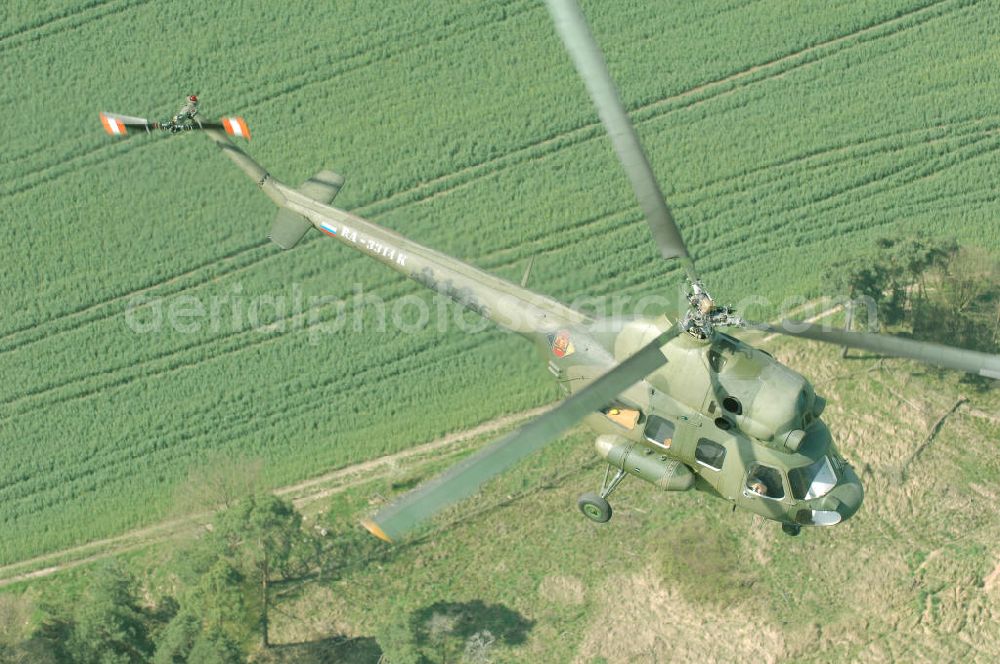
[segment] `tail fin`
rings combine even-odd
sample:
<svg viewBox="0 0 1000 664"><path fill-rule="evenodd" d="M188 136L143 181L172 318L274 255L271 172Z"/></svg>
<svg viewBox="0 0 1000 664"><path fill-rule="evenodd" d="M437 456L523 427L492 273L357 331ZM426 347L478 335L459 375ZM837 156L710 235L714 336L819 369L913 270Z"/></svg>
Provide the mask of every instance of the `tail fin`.
<svg viewBox="0 0 1000 664"><path fill-rule="evenodd" d="M294 191L323 204L328 204L334 199L344 182L344 178L332 171L326 170L321 171L303 183L298 190L293 190L270 175L266 169L230 140L226 134L219 130L212 128L205 132L227 156L261 187L264 192L278 205L279 209L272 225L269 238L282 249L289 249L297 244L313 224L306 217L286 208L288 201L286 195Z"/></svg>
<svg viewBox="0 0 1000 664"><path fill-rule="evenodd" d="M302 216L285 208L280 208L273 223L268 237L282 249L289 249L295 246L313 225L309 220ZM323 170L311 177L298 188L299 192L312 199L324 204L330 203L336 196L344 182L344 178L335 172L328 170Z"/></svg>

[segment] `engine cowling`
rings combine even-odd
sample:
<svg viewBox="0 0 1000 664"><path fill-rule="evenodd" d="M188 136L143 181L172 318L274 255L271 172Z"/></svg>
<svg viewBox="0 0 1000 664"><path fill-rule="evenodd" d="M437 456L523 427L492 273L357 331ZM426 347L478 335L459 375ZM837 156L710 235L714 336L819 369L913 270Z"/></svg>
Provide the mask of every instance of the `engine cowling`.
<svg viewBox="0 0 1000 664"><path fill-rule="evenodd" d="M710 340L695 339L688 335L681 335L662 348L668 360L664 366L648 376L645 380L657 390L714 420L719 428L737 427L748 436L795 452L805 437L805 428L824 411L825 400L816 396L812 387L804 377L776 360L768 354L724 333L716 332ZM669 321L637 319L625 325L615 340L615 357L621 362L670 326Z"/></svg>
<svg viewBox="0 0 1000 664"><path fill-rule="evenodd" d="M719 335L706 354L713 378L717 416L731 421L750 436L796 451L804 438L806 427L821 414L825 406L825 400L816 396L812 386L804 377L776 360L768 354L726 335Z"/></svg>

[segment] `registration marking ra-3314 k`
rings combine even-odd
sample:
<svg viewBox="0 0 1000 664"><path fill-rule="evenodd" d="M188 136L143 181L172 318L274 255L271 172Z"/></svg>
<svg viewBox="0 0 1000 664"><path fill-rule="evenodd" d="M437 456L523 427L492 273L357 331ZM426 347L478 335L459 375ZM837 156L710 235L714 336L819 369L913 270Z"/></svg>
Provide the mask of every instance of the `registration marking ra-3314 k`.
<svg viewBox="0 0 1000 664"><path fill-rule="evenodd" d="M330 221L322 220L318 226L319 230L328 235L357 245L364 251L372 255L377 255L393 261L400 266L406 267L406 255L396 248L360 234L355 230L345 226L339 228Z"/></svg>

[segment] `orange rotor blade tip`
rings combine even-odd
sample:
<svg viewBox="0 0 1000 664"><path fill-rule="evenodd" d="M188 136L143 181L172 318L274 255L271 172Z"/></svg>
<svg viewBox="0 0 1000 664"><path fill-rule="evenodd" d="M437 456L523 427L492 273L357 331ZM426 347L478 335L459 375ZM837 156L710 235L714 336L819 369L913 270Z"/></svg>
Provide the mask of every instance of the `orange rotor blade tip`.
<svg viewBox="0 0 1000 664"><path fill-rule="evenodd" d="M361 523L362 526L372 534L382 540L388 543L393 543L392 539L385 534L385 533L376 523L369 519L364 519Z"/></svg>
<svg viewBox="0 0 1000 664"><path fill-rule="evenodd" d="M127 130L124 123L116 118L109 117L108 115L101 111L100 117L105 130L109 135L120 136L127 134Z"/></svg>
<svg viewBox="0 0 1000 664"><path fill-rule="evenodd" d="M224 117L222 120L223 125L227 134L244 138L246 140L250 141L250 130L242 117Z"/></svg>
<svg viewBox="0 0 1000 664"><path fill-rule="evenodd" d="M247 141L250 141L251 137L251 133L245 121L242 117L238 117L238 121L241 129L244 136Z"/></svg>

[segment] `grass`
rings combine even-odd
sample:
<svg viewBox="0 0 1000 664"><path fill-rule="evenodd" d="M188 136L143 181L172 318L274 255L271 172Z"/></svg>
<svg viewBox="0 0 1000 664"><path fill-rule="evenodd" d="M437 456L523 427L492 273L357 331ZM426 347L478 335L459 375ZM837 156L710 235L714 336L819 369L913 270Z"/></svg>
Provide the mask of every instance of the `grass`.
<svg viewBox="0 0 1000 664"><path fill-rule="evenodd" d="M6 9L0 52L8 135L0 182L7 241L0 250L0 418L0 562L10 562L149 523L167 514L175 487L211 453L235 450L264 461L267 482L275 486L425 441L498 415L551 401L556 392L524 343L492 330L473 335L439 328L436 309L427 328L408 336L377 328L373 311L354 298L355 284L391 303L418 288L319 238L281 254L263 239L275 210L199 137L111 141L98 128L99 109L166 117L189 91L200 94L206 114L242 113L255 131L251 152L280 178L295 182L328 165L349 178L337 202L413 238L514 279L535 254L532 287L560 298L671 291L681 273L660 261L585 95L539 4L526 0L342 6L323 12L274 7L243 9L237 17L204 3L111 2L16 4ZM790 8L785 3L589 4L585 7L703 275L719 299L736 301L752 292L771 298L757 313L771 313L784 298L817 293L822 266L884 234L926 230L1000 250L993 214L997 130L992 3L888 1ZM366 325L318 337L299 323L289 305L296 295L341 297ZM143 318L190 305L191 299L221 303L218 325L202 320L198 331L136 334L125 324L128 310ZM249 324L246 307L259 296L284 297L289 309L264 308L259 322L280 325L269 333Z"/></svg>

